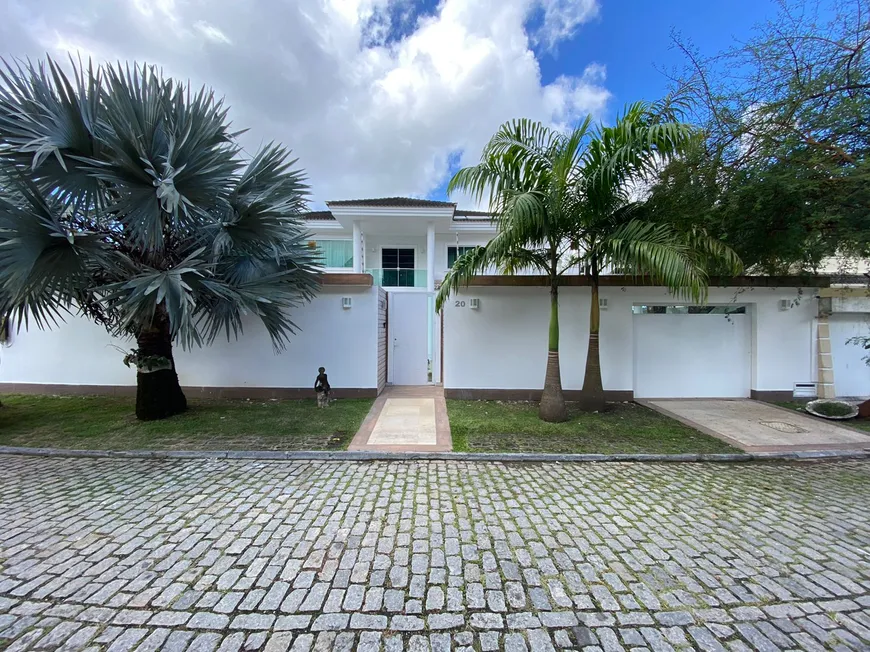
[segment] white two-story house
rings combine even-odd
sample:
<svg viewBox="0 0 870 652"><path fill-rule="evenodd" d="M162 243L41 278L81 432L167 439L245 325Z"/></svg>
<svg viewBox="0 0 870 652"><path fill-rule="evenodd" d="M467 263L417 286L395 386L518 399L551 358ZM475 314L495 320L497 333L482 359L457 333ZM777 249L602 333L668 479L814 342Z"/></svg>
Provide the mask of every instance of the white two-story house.
<svg viewBox="0 0 870 652"><path fill-rule="evenodd" d="M388 303L389 336L386 353L387 382L400 385L420 385L441 380L440 354L440 324L435 315L434 291L457 257L473 247L486 244L495 232L495 226L489 214L477 211L459 210L455 203L398 197L327 202L328 210L308 213L304 218L312 235L311 245L320 251L326 274L347 273L371 275L373 285L385 291Z"/></svg>
<svg viewBox="0 0 870 652"><path fill-rule="evenodd" d="M310 397L318 367L325 366L337 396L376 396L388 385L443 384L446 397L534 399L543 387L548 341L549 293L546 279L534 275L502 276L490 271L476 278L435 313L435 290L454 261L469 248L489 242L497 228L487 213L464 210L449 202L393 197L326 202L328 210L305 214L311 246L320 252L324 267L318 296L291 314L297 330L286 351L276 354L262 325L250 318L239 341L217 340L207 348L175 352L180 381L189 394L267 398ZM870 304L864 288L833 288L829 277L746 277L712 281L707 305L693 305L644 279L611 274L601 279L601 360L603 387L612 399L701 397L786 399L797 393L849 396L870 395L870 371L864 361L865 350L848 342L854 336L869 333ZM125 367L118 349L130 349L131 343L111 338L99 325L72 316L51 332L13 330L0 351L0 392L131 393L135 390L135 372ZM560 350L563 387L569 400L582 387L586 360L591 294L582 277L570 272L563 276L560 294Z"/></svg>

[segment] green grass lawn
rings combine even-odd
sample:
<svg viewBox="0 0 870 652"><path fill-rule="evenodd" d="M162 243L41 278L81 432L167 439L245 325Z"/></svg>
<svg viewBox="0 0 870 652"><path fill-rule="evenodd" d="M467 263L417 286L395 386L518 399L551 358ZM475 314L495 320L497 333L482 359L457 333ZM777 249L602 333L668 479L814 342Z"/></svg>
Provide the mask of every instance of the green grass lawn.
<svg viewBox="0 0 870 652"><path fill-rule="evenodd" d="M834 423L870 432L870 419L857 418L840 421L835 421ZM786 408L798 411L810 418L824 420L819 417L808 413L803 409L808 401L790 401L788 402L776 402L775 404Z"/></svg>
<svg viewBox="0 0 870 652"><path fill-rule="evenodd" d="M0 445L81 449L244 450L343 450L347 447L373 403L372 399L339 399L325 409L317 409L315 400L256 401L212 399L190 400L188 412L165 420L146 422L137 421L134 414L135 401L132 397L64 396L3 396L0 411Z"/></svg>
<svg viewBox="0 0 870 652"><path fill-rule="evenodd" d="M454 451L483 452L596 453L732 453L740 451L727 444L635 403L612 403L608 412L592 414L581 412L569 402L569 420L563 423L553 424L538 420L536 403L524 402L476 401L447 400Z"/></svg>

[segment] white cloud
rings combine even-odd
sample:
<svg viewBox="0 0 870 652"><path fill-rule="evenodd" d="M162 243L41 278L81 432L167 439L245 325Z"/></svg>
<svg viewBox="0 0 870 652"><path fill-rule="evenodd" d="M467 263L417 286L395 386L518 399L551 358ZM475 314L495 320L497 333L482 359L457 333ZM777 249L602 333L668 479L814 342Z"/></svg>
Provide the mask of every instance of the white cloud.
<svg viewBox="0 0 870 652"><path fill-rule="evenodd" d="M578 26L597 16L599 12L598 0L541 0L541 8L543 15L541 27L534 33L535 40L550 48L554 48L560 41L571 36Z"/></svg>
<svg viewBox="0 0 870 652"><path fill-rule="evenodd" d="M227 44L231 44L232 42L221 30L205 21L200 20L194 24L194 28L203 36L207 39L214 42Z"/></svg>
<svg viewBox="0 0 870 652"><path fill-rule="evenodd" d="M77 50L98 60L138 60L159 64L169 74L210 86L227 98L235 126L250 128L243 141L249 152L274 139L292 148L308 172L316 202L342 198L404 194L426 196L446 180L452 163L475 162L483 145L503 121L524 116L563 127L589 111L601 115L609 98L603 66L590 61L581 75L560 77L551 84L543 85L533 44L553 48L598 14L597 0L443 0L432 15L418 15L410 0L263 0L255 4L226 0L78 0L8 0L7 18L0 27L3 55L39 57L46 52L65 59L67 51Z"/></svg>

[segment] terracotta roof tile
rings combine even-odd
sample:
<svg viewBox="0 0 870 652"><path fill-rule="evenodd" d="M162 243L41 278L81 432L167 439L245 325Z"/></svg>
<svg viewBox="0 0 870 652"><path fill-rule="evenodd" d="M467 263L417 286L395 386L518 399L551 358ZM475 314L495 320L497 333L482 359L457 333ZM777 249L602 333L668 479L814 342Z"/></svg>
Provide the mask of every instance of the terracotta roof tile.
<svg viewBox="0 0 870 652"><path fill-rule="evenodd" d="M385 198L362 199L356 200L343 200L326 202L328 206L349 206L372 207L407 207L411 208L430 207L448 207L455 206L455 203L404 197L387 197Z"/></svg>
<svg viewBox="0 0 870 652"><path fill-rule="evenodd" d="M484 211L464 210L456 210L454 213L454 221L461 222L474 222L489 223L493 221L492 214Z"/></svg>
<svg viewBox="0 0 870 652"><path fill-rule="evenodd" d="M317 221L321 221L336 220L330 211L313 211L311 212L305 213L301 216L306 220Z"/></svg>

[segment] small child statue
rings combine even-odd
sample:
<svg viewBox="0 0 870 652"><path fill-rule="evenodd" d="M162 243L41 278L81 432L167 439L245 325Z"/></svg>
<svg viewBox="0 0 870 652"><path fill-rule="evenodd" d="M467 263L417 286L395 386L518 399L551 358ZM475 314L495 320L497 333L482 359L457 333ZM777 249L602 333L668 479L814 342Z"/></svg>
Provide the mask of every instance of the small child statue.
<svg viewBox="0 0 870 652"><path fill-rule="evenodd" d="M318 375L315 380L314 389L317 394L317 404L319 408L324 408L328 406L329 402L330 389L331 389L324 366L318 369Z"/></svg>

